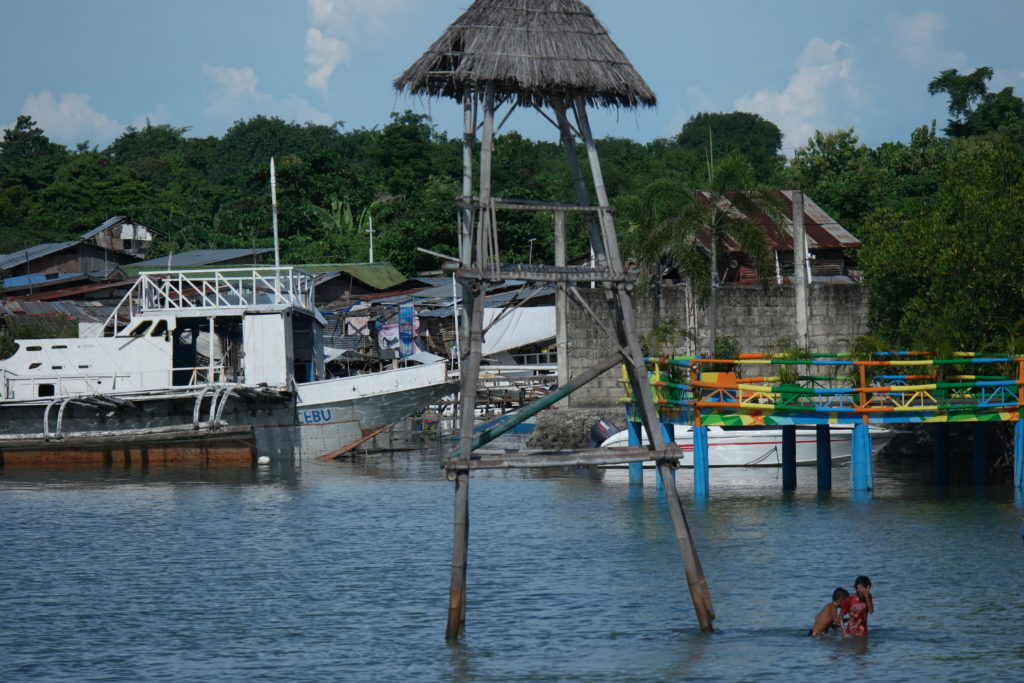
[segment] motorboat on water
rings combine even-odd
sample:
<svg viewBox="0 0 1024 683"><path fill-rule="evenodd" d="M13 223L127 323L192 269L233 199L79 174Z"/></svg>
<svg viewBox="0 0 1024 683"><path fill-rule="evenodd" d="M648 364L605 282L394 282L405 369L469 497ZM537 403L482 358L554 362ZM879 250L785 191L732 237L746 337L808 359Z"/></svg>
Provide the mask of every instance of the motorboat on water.
<svg viewBox="0 0 1024 683"><path fill-rule="evenodd" d="M314 304L313 276L288 266L143 272L106 321L74 338L17 340L18 350L0 364L0 464L84 461L174 461L199 457L212 461L249 461L319 457L341 452L454 391L444 359L341 377L329 377L325 368L324 319Z"/></svg>
<svg viewBox="0 0 1024 683"><path fill-rule="evenodd" d="M708 426L708 467L780 467L782 463L783 430L779 427L734 427ZM796 466L811 466L817 463L817 444L816 431L813 426L798 426L796 430ZM851 459L852 425L830 425L831 460L834 464L847 462ZM684 454L679 463L684 467L693 467L693 427L689 425L674 425L674 440ZM894 435L893 431L871 425L870 432L873 453L879 451ZM628 429L614 434L600 444L602 448L628 447ZM647 434L644 430L642 444L648 444ZM653 467L653 460L643 465ZM626 467L625 464L612 467Z"/></svg>

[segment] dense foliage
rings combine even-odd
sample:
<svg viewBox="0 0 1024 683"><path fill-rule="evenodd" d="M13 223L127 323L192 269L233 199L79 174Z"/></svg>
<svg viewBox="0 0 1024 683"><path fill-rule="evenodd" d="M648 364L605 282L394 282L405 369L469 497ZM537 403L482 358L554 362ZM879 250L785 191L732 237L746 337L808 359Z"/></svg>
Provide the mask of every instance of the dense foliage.
<svg viewBox="0 0 1024 683"><path fill-rule="evenodd" d="M461 142L436 131L425 117L407 111L372 129L344 130L343 126L303 125L263 116L237 122L220 137L189 137L187 129L164 124L130 128L103 150L84 142L73 149L55 143L26 115L0 138L0 254L41 242L73 239L113 215L126 214L166 234L151 255L198 248L271 246L271 216L268 161L276 157L280 231L284 262L366 261L369 226L373 221L376 260L389 260L406 273L438 267L437 259L414 250L418 246L444 253L456 253L455 197L461 194ZM887 142L874 149L860 143L853 129L817 133L787 162L781 155L781 134L776 124L750 113L700 113L689 119L678 135L645 143L610 137L598 141L606 185L613 204L653 187L707 189L709 150L720 160L737 153L749 162L753 182L801 188L864 242L859 257L872 292L872 325L892 345L928 345L927 334L941 334L963 348L1024 335L1024 234L1023 230L1024 102L1009 89L988 93L992 70L984 67L967 75L945 70L926 86L932 94L948 96L950 117L941 137L934 122L912 131L909 142ZM560 146L508 132L496 138L493 181L496 196L574 201L575 195ZM499 213L503 260L527 260L534 237L534 259L551 261L553 244L549 215L531 213ZM644 234L626 235L629 221L619 221L627 256L643 256ZM570 256L587 252L582 223L569 219Z"/></svg>

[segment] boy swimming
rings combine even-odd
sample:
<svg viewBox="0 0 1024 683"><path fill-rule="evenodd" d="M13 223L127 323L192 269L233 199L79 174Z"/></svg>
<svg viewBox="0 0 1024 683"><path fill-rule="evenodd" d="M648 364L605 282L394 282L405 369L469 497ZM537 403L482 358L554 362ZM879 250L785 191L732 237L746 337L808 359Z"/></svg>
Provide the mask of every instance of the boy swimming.
<svg viewBox="0 0 1024 683"><path fill-rule="evenodd" d="M873 612L873 599L871 593L871 582L868 576L857 576L855 583L855 594L843 599L840 609L840 617L849 615L844 631L845 634L867 636L867 615Z"/></svg>
<svg viewBox="0 0 1024 683"><path fill-rule="evenodd" d="M839 628L843 627L837 613L845 599L847 599L849 595L848 591L841 587L835 589L832 595L832 600L824 605L815 618L814 624L807 635L817 636L827 632L827 631L834 626Z"/></svg>

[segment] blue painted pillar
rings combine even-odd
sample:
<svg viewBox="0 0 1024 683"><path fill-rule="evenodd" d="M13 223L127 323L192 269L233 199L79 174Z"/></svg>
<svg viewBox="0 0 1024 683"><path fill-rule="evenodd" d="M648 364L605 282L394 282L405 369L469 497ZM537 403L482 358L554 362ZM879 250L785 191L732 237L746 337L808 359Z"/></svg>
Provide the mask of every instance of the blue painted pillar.
<svg viewBox="0 0 1024 683"><path fill-rule="evenodd" d="M782 427L782 485L784 490L794 490L797 484L796 467L796 425L786 425Z"/></svg>
<svg viewBox="0 0 1024 683"><path fill-rule="evenodd" d="M1014 430L1014 477L1015 487L1017 490L1024 491L1024 421L1018 420L1015 425Z"/></svg>
<svg viewBox="0 0 1024 683"><path fill-rule="evenodd" d="M668 423L660 422L660 427L663 440L667 443L674 443L674 424ZM656 490L663 490L665 484L662 479L660 469L656 468ZM672 470L672 481L671 483L674 487L675 481L675 470Z"/></svg>
<svg viewBox="0 0 1024 683"><path fill-rule="evenodd" d="M832 472L830 430L829 424L816 425L817 486L818 484L818 490L831 490L832 486Z"/></svg>
<svg viewBox="0 0 1024 683"><path fill-rule="evenodd" d="M708 438L707 426L693 427L693 459L694 481L694 496L707 496L709 491L709 477Z"/></svg>
<svg viewBox="0 0 1024 683"><path fill-rule="evenodd" d="M631 447L638 447L642 445L642 422L627 421L628 439L628 445ZM643 485L643 462L632 462L628 464L629 470L629 484Z"/></svg>
<svg viewBox="0 0 1024 683"><path fill-rule="evenodd" d="M975 422L973 428L972 451L972 481L974 485L983 485L987 482L988 466L988 425L984 422Z"/></svg>
<svg viewBox="0 0 1024 683"><path fill-rule="evenodd" d="M936 485L944 486L949 484L949 427L948 423L935 423L933 434L934 476Z"/></svg>
<svg viewBox="0 0 1024 683"><path fill-rule="evenodd" d="M853 430L851 449L851 463L850 486L852 492L861 492L873 490L872 452L870 432L868 424L856 424Z"/></svg>

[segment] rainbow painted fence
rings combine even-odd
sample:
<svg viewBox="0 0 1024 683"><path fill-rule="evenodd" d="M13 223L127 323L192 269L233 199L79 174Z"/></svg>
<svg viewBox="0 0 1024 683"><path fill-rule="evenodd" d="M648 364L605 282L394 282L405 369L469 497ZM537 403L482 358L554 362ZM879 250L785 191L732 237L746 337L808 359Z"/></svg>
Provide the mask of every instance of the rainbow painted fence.
<svg viewBox="0 0 1024 683"><path fill-rule="evenodd" d="M771 426L849 424L853 425L966 422L1015 421L1015 483L1024 489L1024 430L1020 418L1024 400L1024 356L961 352L942 359L924 351L875 352L870 359L855 359L849 354L810 354L799 357L783 354L741 353L736 360L683 356L647 359L650 382L662 423L700 426ZM740 377L746 371L767 369L772 375ZM623 403L633 403L628 382L623 382L626 393ZM870 468L870 442L866 454ZM630 408L629 420L636 420Z"/></svg>

